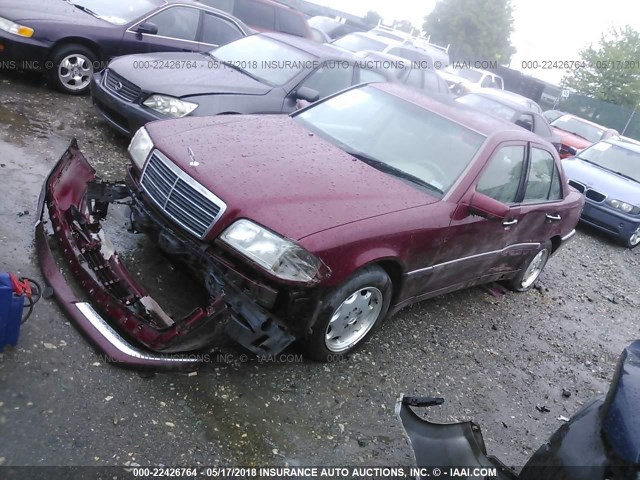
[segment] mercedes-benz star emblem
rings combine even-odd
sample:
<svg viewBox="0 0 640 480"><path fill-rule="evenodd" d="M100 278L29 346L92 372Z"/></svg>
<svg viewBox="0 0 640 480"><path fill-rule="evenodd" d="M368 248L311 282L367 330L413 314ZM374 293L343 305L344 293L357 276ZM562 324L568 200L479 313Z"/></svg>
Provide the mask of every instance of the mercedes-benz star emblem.
<svg viewBox="0 0 640 480"><path fill-rule="evenodd" d="M123 85L122 83L118 81L114 86L114 90L116 91L120 91L123 87Z"/></svg>
<svg viewBox="0 0 640 480"><path fill-rule="evenodd" d="M195 167L199 166L200 163L196 160L194 153L190 147L187 148L190 160L190 164L189 162L190 167Z"/></svg>

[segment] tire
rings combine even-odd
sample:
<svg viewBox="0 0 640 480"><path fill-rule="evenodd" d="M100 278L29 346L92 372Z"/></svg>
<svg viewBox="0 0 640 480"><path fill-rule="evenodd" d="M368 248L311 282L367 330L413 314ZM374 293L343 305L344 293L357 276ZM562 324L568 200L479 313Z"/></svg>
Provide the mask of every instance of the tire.
<svg viewBox="0 0 640 480"><path fill-rule="evenodd" d="M629 238L624 241L625 246L630 249L632 249L636 247L640 244L640 226L638 226L636 230L631 234Z"/></svg>
<svg viewBox="0 0 640 480"><path fill-rule="evenodd" d="M523 263L522 267L517 275L512 279L504 282L504 285L512 291L521 292L525 292L532 289L543 270L551 254L552 249L552 245L550 241L545 241L539 250L529 256Z"/></svg>
<svg viewBox="0 0 640 480"><path fill-rule="evenodd" d="M304 352L311 358L318 361L326 362L339 355L346 355L352 352L362 345L382 322L388 311L391 302L392 286L390 279L386 272L379 266L370 266L359 271L344 283L327 294L323 300L323 305L311 333L304 342ZM368 307L369 311L362 309Z"/></svg>
<svg viewBox="0 0 640 480"><path fill-rule="evenodd" d="M73 95L82 95L88 93L91 79L94 72L94 66L97 60L97 55L87 47L77 44L68 44L57 47L54 51L51 57L52 67L49 73L49 78L52 85L61 92Z"/></svg>

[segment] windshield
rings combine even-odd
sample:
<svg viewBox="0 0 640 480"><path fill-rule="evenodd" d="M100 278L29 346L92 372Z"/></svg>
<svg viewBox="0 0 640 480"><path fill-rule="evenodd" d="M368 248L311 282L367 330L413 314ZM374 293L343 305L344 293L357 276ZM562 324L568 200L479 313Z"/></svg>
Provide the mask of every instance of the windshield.
<svg viewBox="0 0 640 480"><path fill-rule="evenodd" d="M108 3L103 0L66 0L73 5L89 11L97 17L110 23L117 25L122 25L127 24L139 18L161 6L165 5L165 0L137 0L134 2L122 0L110 0Z"/></svg>
<svg viewBox="0 0 640 480"><path fill-rule="evenodd" d="M382 52L388 45L385 43L365 36L353 34L349 34L333 42L332 45L339 47L352 52L357 52L366 50Z"/></svg>
<svg viewBox="0 0 640 480"><path fill-rule="evenodd" d="M580 120L575 117L568 115L564 115L551 122L552 126L557 128L577 135L593 143L597 142L602 139L604 131L603 129Z"/></svg>
<svg viewBox="0 0 640 480"><path fill-rule="evenodd" d="M317 62L317 58L303 51L272 39L257 35L252 35L223 46L210 52L212 56L221 61L230 63L233 67L246 72L251 76L262 82L272 85L283 85L292 79L302 71L314 68Z"/></svg>
<svg viewBox="0 0 640 480"><path fill-rule="evenodd" d="M510 121L514 118L517 111L499 102L483 96L474 94L467 94L456 99L457 102L464 104L498 117Z"/></svg>
<svg viewBox="0 0 640 480"><path fill-rule="evenodd" d="M335 145L378 169L427 187L431 193L442 194L452 186L473 158L484 141L485 137L419 106L371 86L364 86L343 93L306 110L295 116L295 120Z"/></svg>
<svg viewBox="0 0 640 480"><path fill-rule="evenodd" d="M640 153L635 151L605 142L600 142L580 152L577 157L595 164L610 171L620 173L640 183Z"/></svg>

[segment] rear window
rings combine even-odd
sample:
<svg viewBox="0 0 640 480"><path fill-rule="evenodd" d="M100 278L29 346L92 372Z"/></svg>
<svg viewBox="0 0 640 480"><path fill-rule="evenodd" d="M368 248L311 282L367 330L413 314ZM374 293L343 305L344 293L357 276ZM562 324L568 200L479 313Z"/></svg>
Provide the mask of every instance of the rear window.
<svg viewBox="0 0 640 480"><path fill-rule="evenodd" d="M270 5L264 4L259 2L255 2L247 0L235 0L234 15L247 24L256 27L276 31L275 20L275 8Z"/></svg>
<svg viewBox="0 0 640 480"><path fill-rule="evenodd" d="M302 37L306 37L307 33L306 25L304 19L298 15L285 9L281 9L279 12L279 31L285 33Z"/></svg>

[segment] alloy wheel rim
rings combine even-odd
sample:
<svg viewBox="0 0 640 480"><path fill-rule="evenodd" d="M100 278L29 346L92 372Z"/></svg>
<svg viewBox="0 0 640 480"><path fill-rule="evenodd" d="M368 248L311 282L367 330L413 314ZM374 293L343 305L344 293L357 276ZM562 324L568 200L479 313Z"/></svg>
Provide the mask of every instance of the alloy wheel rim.
<svg viewBox="0 0 640 480"><path fill-rule="evenodd" d="M529 288L537 280L543 269L547 259L548 255L548 249L543 249L534 257L528 266L523 277L521 287L524 289Z"/></svg>
<svg viewBox="0 0 640 480"><path fill-rule="evenodd" d="M83 54L73 54L65 57L60 63L58 70L58 76L61 83L69 90L76 91L85 88L89 85L93 71L93 66L91 60Z"/></svg>
<svg viewBox="0 0 640 480"><path fill-rule="evenodd" d="M363 339L375 324L382 310L383 300L382 292L376 287L366 287L358 290L345 299L339 307L334 311L325 333L325 344L328 350L335 353L343 352L349 349Z"/></svg>
<svg viewBox="0 0 640 480"><path fill-rule="evenodd" d="M640 242L640 228L639 226L631 236L629 240L630 245L633 246L637 246Z"/></svg>

